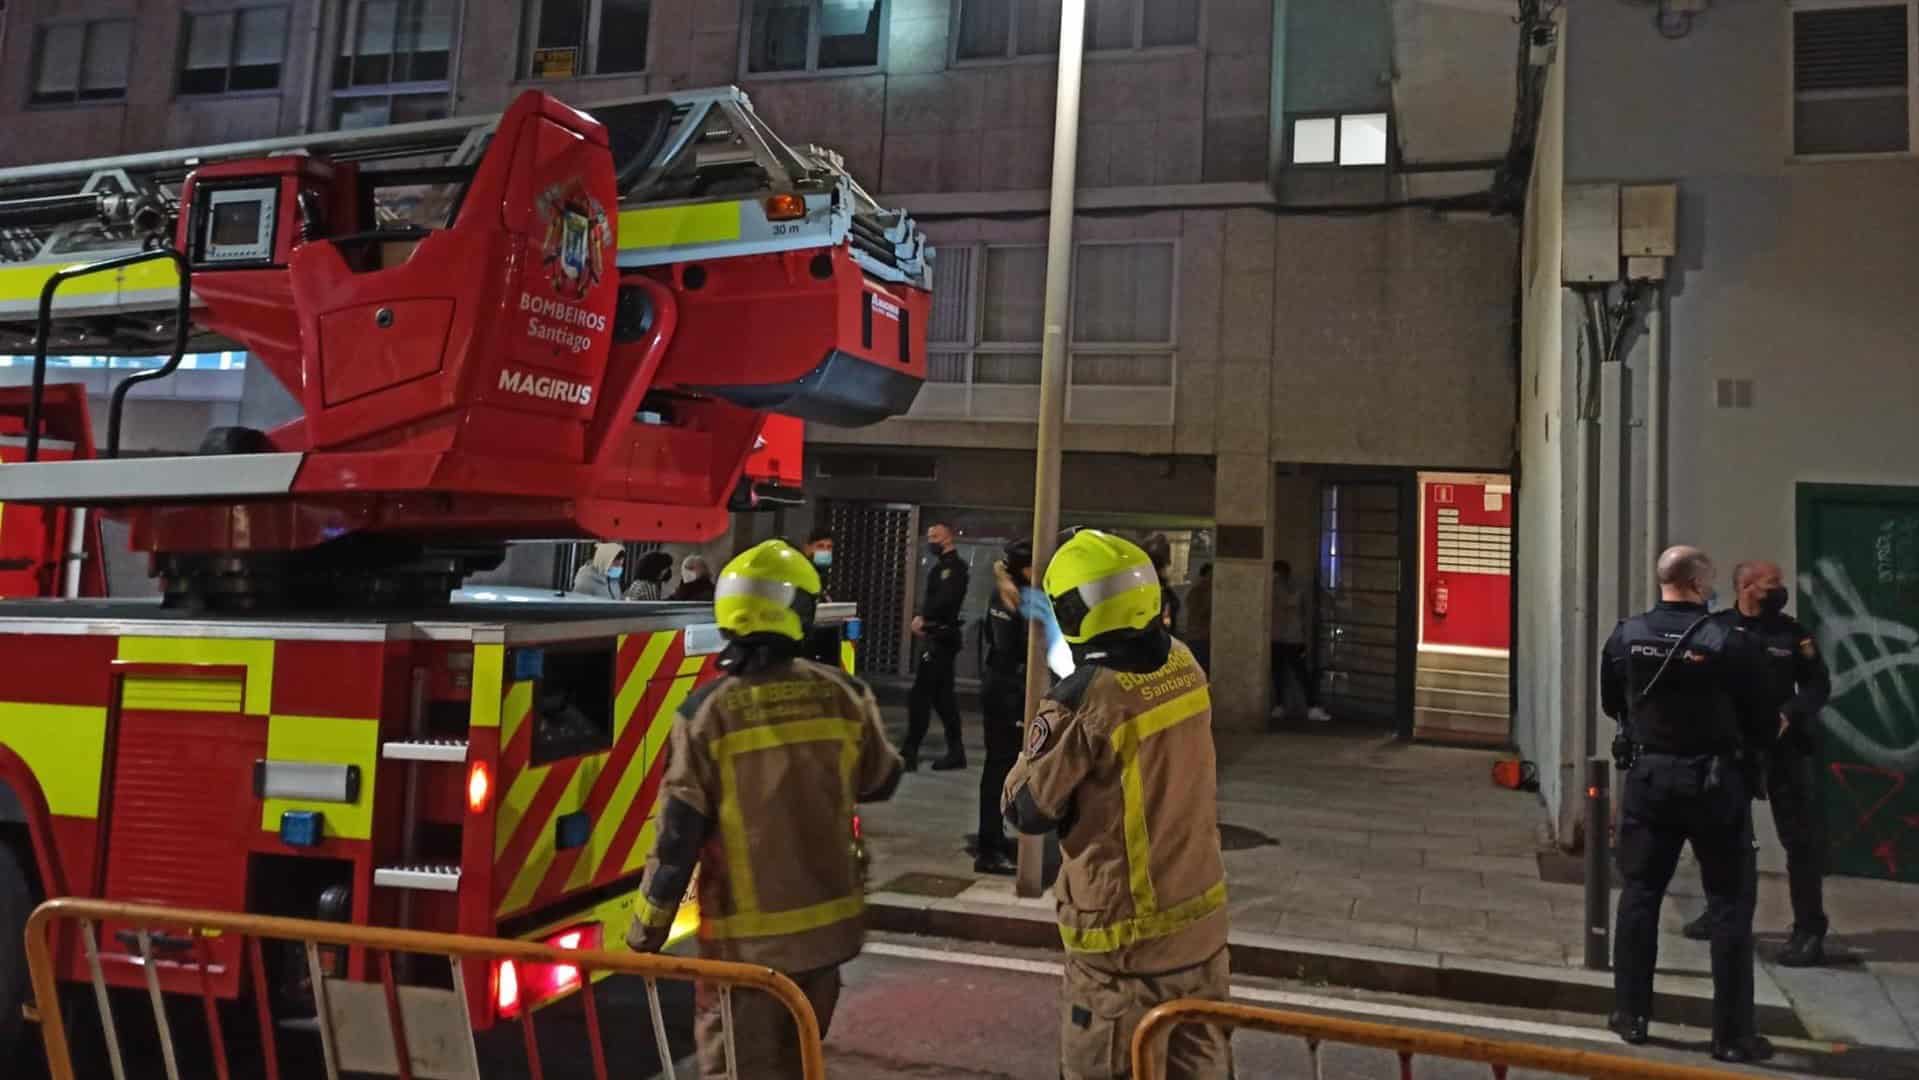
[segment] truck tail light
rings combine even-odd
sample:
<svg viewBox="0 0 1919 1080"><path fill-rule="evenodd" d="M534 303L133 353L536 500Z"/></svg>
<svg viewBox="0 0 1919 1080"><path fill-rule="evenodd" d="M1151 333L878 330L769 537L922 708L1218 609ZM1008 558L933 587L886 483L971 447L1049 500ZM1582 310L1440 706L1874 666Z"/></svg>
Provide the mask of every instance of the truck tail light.
<svg viewBox="0 0 1919 1080"><path fill-rule="evenodd" d="M521 1002L517 964L510 959L498 962L494 975L494 996L496 1010L501 1017L511 1017L517 1015Z"/></svg>
<svg viewBox="0 0 1919 1080"><path fill-rule="evenodd" d="M805 218L807 211L803 197L795 194L788 193L774 195L766 199L764 205L768 221L785 221Z"/></svg>
<svg viewBox="0 0 1919 1080"><path fill-rule="evenodd" d="M491 773L485 762L475 762L471 767L467 784L467 798L469 810L476 815L483 812L488 808L491 792Z"/></svg>

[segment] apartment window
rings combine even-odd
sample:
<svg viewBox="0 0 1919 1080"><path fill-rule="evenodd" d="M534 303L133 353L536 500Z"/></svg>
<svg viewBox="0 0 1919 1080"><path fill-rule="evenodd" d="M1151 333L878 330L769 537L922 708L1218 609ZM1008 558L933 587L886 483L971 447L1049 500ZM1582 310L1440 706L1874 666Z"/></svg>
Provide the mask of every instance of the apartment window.
<svg viewBox="0 0 1919 1080"><path fill-rule="evenodd" d="M1919 5L1912 0L1894 3L1853 0L1803 0L1791 12L1793 73L1793 150L1801 156L1901 153L1914 149L1915 105L1912 73L1919 58Z"/></svg>
<svg viewBox="0 0 1919 1080"><path fill-rule="evenodd" d="M1056 54L1061 19L1060 0L959 0L955 5L954 58L959 61ZM1197 44L1201 0L1087 0L1085 45L1091 51L1111 51Z"/></svg>
<svg viewBox="0 0 1919 1080"><path fill-rule="evenodd" d="M232 92L271 90L279 87L288 29L288 9L282 5L185 16L184 47L179 78L180 95L221 94Z"/></svg>
<svg viewBox="0 0 1919 1080"><path fill-rule="evenodd" d="M357 0L347 5L334 77L335 123L338 128L356 128L439 118L448 116L453 54L461 5L455 0Z"/></svg>
<svg viewBox="0 0 1919 1080"><path fill-rule="evenodd" d="M43 25L37 29L29 105L44 105L95 101L122 100L126 97L132 35L131 20L102 20L89 22L66 22Z"/></svg>
<svg viewBox="0 0 1919 1080"><path fill-rule="evenodd" d="M751 0L750 29L744 40L743 68L748 74L795 73L870 68L879 66L885 9L884 0Z"/></svg>
<svg viewBox="0 0 1919 1080"><path fill-rule="evenodd" d="M929 376L910 414L918 418L1028 422L1038 415L1046 249L1037 245L943 246L935 266L934 309L929 327ZM1067 416L1074 423L1164 425L1172 423L1176 364L1174 309L1177 247L1170 241L1127 243L1082 243L1076 247L1070 315Z"/></svg>
<svg viewBox="0 0 1919 1080"><path fill-rule="evenodd" d="M1290 160L1293 165L1306 166L1320 165L1342 167L1383 166L1389 162L1389 121L1386 113L1355 113L1342 115L1300 116L1291 119Z"/></svg>
<svg viewBox="0 0 1919 1080"><path fill-rule="evenodd" d="M524 77L547 79L640 72L646 69L651 0L532 0L526 6L526 23L523 35L527 50L522 70Z"/></svg>

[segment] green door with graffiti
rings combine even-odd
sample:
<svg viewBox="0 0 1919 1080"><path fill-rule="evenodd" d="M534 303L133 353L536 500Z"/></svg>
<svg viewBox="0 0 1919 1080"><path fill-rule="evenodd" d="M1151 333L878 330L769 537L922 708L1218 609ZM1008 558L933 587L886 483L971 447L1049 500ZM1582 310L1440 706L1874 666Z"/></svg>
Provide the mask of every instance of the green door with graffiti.
<svg viewBox="0 0 1919 1080"><path fill-rule="evenodd" d="M1831 870L1841 873L1919 883L1919 487L1800 484L1797 488L1797 616L1812 629L1831 670L1834 693L1821 718L1821 784L1830 838Z"/></svg>

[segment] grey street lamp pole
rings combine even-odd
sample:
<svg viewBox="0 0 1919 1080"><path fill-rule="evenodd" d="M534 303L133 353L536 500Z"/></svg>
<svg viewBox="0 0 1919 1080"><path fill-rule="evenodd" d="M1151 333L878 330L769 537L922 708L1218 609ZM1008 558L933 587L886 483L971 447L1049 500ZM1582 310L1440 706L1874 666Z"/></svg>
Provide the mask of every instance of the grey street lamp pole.
<svg viewBox="0 0 1919 1080"><path fill-rule="evenodd" d="M1038 583L1053 553L1059 529L1059 494L1067 373L1066 327L1070 297L1076 156L1086 0L1062 0L1058 57L1057 92L1049 216L1032 541L1034 580ZM1036 623L1029 637L1025 712L1029 724L1048 683L1045 636ZM1020 896L1037 896L1042 890L1043 843L1039 837L1020 836L1016 890Z"/></svg>

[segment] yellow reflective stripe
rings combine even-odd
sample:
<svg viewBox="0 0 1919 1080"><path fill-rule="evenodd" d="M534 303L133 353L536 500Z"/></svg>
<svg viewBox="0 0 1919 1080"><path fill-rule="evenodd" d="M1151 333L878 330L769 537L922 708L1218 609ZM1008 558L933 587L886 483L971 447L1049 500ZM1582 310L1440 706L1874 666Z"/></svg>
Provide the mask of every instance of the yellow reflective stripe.
<svg viewBox="0 0 1919 1080"><path fill-rule="evenodd" d="M627 797L629 808L627 814L637 813L646 815L648 820L620 870L621 875L632 872L643 867L654 846L656 813L659 803L657 790L652 803L643 806L637 804L638 788L661 754L665 753L674 720L685 700L695 688L697 679L689 673L676 679L663 699L644 738L644 766L628 773L633 781L633 794ZM621 791L627 790L623 782Z"/></svg>
<svg viewBox="0 0 1919 1080"><path fill-rule="evenodd" d="M135 266L83 276L63 283L56 294L55 305L57 311L62 299L72 296L98 296L108 294L155 290L178 290L178 272L170 260L156 259ZM0 269L0 300L37 300L47 280L56 272L86 265L87 260L73 262Z"/></svg>
<svg viewBox="0 0 1919 1080"><path fill-rule="evenodd" d="M497 644L479 644L474 648L471 684L470 727L500 727L504 666L504 646Z"/></svg>
<svg viewBox="0 0 1919 1080"><path fill-rule="evenodd" d="M358 800L352 804L308 802L275 798L263 800L261 829L277 833L285 810L317 810L323 814L323 829L328 836L355 840L370 839L379 749L379 725L377 720L275 715L268 719L267 759L271 760L359 766L361 781Z"/></svg>
<svg viewBox="0 0 1919 1080"><path fill-rule="evenodd" d="M716 918L703 915L700 934L703 938L734 939L789 935L824 928L859 916L865 911L863 894L856 894L800 908L772 913L746 912L723 918Z"/></svg>
<svg viewBox="0 0 1919 1080"><path fill-rule="evenodd" d="M271 712L275 642L263 639L225 639L134 637L119 638L117 657L120 661L142 663L244 667L247 672L243 712L249 715L265 716Z"/></svg>
<svg viewBox="0 0 1919 1080"><path fill-rule="evenodd" d="M1124 920L1106 927L1075 928L1062 925L1060 929L1063 946L1070 951L1088 953L1107 953L1142 942L1169 936L1218 911L1226 903L1226 887L1223 879L1201 894L1165 910Z"/></svg>
<svg viewBox="0 0 1919 1080"><path fill-rule="evenodd" d="M666 926L672 924L677 909L663 908L653 905L643 892L635 892L633 906L634 916L644 925L651 927Z"/></svg>
<svg viewBox="0 0 1919 1080"><path fill-rule="evenodd" d="M840 665L847 674L851 675L856 673L856 648L852 641L842 640L840 648L839 659Z"/></svg>
<svg viewBox="0 0 1919 1080"><path fill-rule="evenodd" d="M1136 739L1117 739L1117 731L1115 741L1122 765L1123 819L1130 889L1136 913L1143 915L1158 911L1158 902L1151 874L1151 846L1144 806L1143 783L1138 758L1139 745Z"/></svg>
<svg viewBox="0 0 1919 1080"><path fill-rule="evenodd" d="M103 707L10 702L0 702L0 742L24 761L41 788L52 815L91 818L98 816L102 778L107 710Z"/></svg>
<svg viewBox="0 0 1919 1080"><path fill-rule="evenodd" d="M1123 817L1130 887L1137 916L1150 915L1159 909L1151 872L1151 845L1146 816L1142 774L1138 761L1140 745L1145 740L1210 709L1210 689L1200 687L1150 709L1121 724L1109 737L1122 766Z"/></svg>
<svg viewBox="0 0 1919 1080"><path fill-rule="evenodd" d="M754 726L726 734L710 741L710 753L720 773L722 788L718 817L722 837L746 837L746 824L733 759L742 754L801 743L840 740L852 743L856 754L860 729L858 723L836 718L817 718L805 720ZM729 877L728 883L738 917L757 913L759 909L751 864L751 854L745 843L725 843Z"/></svg>
<svg viewBox="0 0 1919 1080"><path fill-rule="evenodd" d="M618 249L624 251L733 240L741 236L741 203L734 201L650 208L621 211L617 219Z"/></svg>

